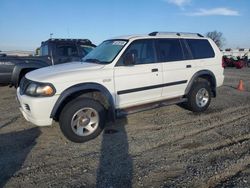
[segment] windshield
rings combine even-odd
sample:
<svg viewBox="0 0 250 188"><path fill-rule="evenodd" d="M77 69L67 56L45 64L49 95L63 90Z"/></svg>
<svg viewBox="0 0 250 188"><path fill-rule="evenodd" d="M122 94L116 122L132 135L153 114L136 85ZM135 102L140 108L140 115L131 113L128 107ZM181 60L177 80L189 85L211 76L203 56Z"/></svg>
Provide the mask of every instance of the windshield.
<svg viewBox="0 0 250 188"><path fill-rule="evenodd" d="M80 45L81 48L85 55L86 54L87 54L93 50L95 48L92 46L84 45Z"/></svg>
<svg viewBox="0 0 250 188"><path fill-rule="evenodd" d="M127 42L126 40L107 40L109 41L105 41L98 46L84 57L82 60L86 62L90 62L103 64L107 64L113 61L113 60L118 54L120 52Z"/></svg>

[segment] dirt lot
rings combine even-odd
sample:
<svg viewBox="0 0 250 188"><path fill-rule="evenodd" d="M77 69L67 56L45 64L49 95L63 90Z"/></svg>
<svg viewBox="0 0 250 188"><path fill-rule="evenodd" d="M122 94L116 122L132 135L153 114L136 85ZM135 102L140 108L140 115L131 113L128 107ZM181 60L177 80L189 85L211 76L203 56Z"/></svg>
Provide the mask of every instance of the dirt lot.
<svg viewBox="0 0 250 188"><path fill-rule="evenodd" d="M178 186L193 187L250 187L250 68L241 70L233 69L226 69L225 73L226 77L224 86L218 89L218 97L212 101L211 106L205 114L194 114L177 106L171 106L132 115L125 119L121 119L106 128L105 132L96 139L83 144L71 143L64 138L56 122L52 127L42 128L35 127L24 120L19 111L15 96L15 89L0 88L0 108L1 112L0 121L0 187L121 187L174 187ZM245 86L248 91L240 92L235 89L240 79L243 79Z"/></svg>

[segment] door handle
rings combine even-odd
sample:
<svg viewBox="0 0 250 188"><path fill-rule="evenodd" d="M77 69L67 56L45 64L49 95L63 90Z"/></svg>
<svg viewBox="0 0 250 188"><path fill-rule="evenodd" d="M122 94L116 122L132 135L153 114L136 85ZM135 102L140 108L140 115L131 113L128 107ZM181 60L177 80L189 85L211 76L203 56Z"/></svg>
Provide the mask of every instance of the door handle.
<svg viewBox="0 0 250 188"><path fill-rule="evenodd" d="M189 65L186 65L186 68L191 68L193 66Z"/></svg>
<svg viewBox="0 0 250 188"><path fill-rule="evenodd" d="M150 71L152 72L158 72L158 68L155 68Z"/></svg>

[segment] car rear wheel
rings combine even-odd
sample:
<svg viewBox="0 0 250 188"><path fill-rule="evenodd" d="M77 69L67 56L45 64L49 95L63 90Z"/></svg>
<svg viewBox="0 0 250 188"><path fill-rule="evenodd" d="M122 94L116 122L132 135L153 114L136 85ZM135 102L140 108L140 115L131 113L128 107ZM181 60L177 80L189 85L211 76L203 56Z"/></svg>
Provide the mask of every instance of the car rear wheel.
<svg viewBox="0 0 250 188"><path fill-rule="evenodd" d="M211 88L209 82L206 80L199 80L195 81L190 91L187 95L187 97L188 101L180 105L180 106L184 107L184 108L194 112L203 112L207 109L210 104L211 100Z"/></svg>
<svg viewBox="0 0 250 188"><path fill-rule="evenodd" d="M105 123L105 110L103 106L97 101L91 99L85 98L80 98L72 101L67 104L63 109L61 113L59 118L59 122L61 130L67 139L68 139L74 142L81 143L96 138L102 131L104 127Z"/></svg>

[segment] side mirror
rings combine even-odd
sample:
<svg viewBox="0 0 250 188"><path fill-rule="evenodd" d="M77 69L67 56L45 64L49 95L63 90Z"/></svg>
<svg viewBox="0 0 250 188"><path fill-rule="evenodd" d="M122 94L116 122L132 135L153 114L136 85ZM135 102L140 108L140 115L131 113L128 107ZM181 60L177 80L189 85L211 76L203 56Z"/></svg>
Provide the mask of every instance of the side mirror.
<svg viewBox="0 0 250 188"><path fill-rule="evenodd" d="M136 62L135 54L131 52L130 52L126 54L124 60L124 64L128 66L130 65L134 65Z"/></svg>

